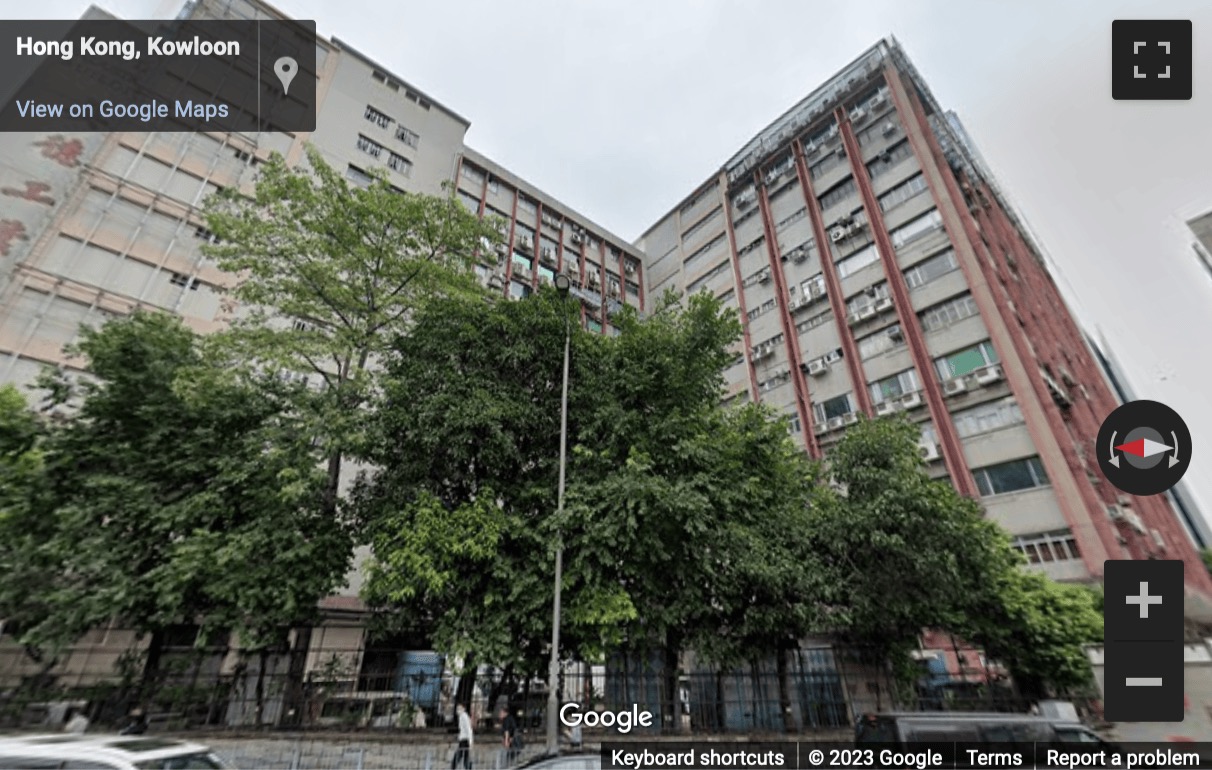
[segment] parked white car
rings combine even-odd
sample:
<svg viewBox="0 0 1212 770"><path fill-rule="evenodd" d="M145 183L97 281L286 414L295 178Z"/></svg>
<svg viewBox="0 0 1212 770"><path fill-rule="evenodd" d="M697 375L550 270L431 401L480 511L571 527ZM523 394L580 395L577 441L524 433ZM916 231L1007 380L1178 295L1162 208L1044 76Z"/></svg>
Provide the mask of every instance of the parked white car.
<svg viewBox="0 0 1212 770"><path fill-rule="evenodd" d="M23 770L222 770L229 767L205 746L167 738L139 736L53 734L0 739L0 768Z"/></svg>

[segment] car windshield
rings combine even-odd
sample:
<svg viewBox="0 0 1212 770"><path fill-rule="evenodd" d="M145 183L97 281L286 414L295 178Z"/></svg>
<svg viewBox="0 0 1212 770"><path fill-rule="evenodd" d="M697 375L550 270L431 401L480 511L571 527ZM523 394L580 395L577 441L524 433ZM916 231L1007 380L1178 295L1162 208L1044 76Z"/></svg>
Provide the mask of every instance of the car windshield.
<svg viewBox="0 0 1212 770"><path fill-rule="evenodd" d="M191 754L145 761L136 763L135 767L141 770L223 770L227 767L212 753L195 753Z"/></svg>

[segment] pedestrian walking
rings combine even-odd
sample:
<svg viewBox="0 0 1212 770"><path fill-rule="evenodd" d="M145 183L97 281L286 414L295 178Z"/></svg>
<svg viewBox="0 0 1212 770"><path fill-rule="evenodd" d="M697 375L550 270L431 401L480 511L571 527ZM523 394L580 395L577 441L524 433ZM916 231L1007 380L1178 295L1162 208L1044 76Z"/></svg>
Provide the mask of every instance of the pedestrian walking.
<svg viewBox="0 0 1212 770"><path fill-rule="evenodd" d="M463 704L459 704L456 708L458 727L458 745L451 763L451 770L457 770L458 764L462 762L464 770L472 770L471 751L474 740L474 733L471 719Z"/></svg>
<svg viewBox="0 0 1212 770"><path fill-rule="evenodd" d="M512 764L518 756L523 746L517 719L504 706L500 711L500 717L502 721L502 738L505 751L507 764Z"/></svg>

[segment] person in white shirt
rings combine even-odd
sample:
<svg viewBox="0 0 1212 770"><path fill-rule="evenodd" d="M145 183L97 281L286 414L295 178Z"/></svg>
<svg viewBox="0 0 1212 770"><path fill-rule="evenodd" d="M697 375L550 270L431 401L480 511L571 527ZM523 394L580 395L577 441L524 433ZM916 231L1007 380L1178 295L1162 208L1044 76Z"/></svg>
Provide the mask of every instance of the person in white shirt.
<svg viewBox="0 0 1212 770"><path fill-rule="evenodd" d="M451 763L451 770L456 770L461 759L464 770L472 770L471 751L474 739L474 733L471 719L464 705L460 704L456 707L458 724L458 745Z"/></svg>

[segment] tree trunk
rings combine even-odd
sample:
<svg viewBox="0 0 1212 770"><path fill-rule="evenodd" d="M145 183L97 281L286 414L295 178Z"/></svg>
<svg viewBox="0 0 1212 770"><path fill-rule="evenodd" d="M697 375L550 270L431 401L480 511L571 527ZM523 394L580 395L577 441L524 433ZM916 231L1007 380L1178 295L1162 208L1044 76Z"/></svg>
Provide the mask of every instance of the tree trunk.
<svg viewBox="0 0 1212 770"><path fill-rule="evenodd" d="M268 658L268 650L263 647L258 653L258 668L257 679L255 689L255 726L259 728L263 725L264 709L264 683Z"/></svg>
<svg viewBox="0 0 1212 770"><path fill-rule="evenodd" d="M726 671L721 670L716 673L715 682L716 688L714 708L716 720L716 728L718 732L725 732L727 724L727 706L725 700L726 691L725 688L725 679Z"/></svg>
<svg viewBox="0 0 1212 770"><path fill-rule="evenodd" d="M665 695L663 706L664 715L663 722L674 735L681 732L679 663L680 643L677 637L673 632L669 632L664 650L663 670Z"/></svg>
<svg viewBox="0 0 1212 770"><path fill-rule="evenodd" d="M502 671L500 679L494 683L490 691L487 705L490 711L488 715L490 720L495 720L498 709L509 704L497 704L505 690L507 682L512 675L513 664L509 663Z"/></svg>
<svg viewBox="0 0 1212 770"><path fill-rule="evenodd" d="M782 644L777 651L777 673L779 696L779 706L783 721L783 728L786 733L793 733L798 729L792 708L791 693L791 686L788 661L788 645Z"/></svg>
<svg viewBox="0 0 1212 770"><path fill-rule="evenodd" d="M297 726L301 724L305 705L304 681L306 674L306 665L312 632L311 626L296 628L295 642L291 649L287 676L283 694L282 717L281 721L283 725Z"/></svg>
<svg viewBox="0 0 1212 770"><path fill-rule="evenodd" d="M452 709L455 705L462 704L470 714L477 675L477 665L475 653L470 653L464 662L464 673L460 674L459 683L453 699ZM456 716L453 712L450 716L452 722L457 722ZM493 704L489 703L490 709Z"/></svg>
<svg viewBox="0 0 1212 770"><path fill-rule="evenodd" d="M144 713L150 713L152 705L152 699L159 688L158 681L165 640L165 631L158 628L151 632L144 666L140 682L138 702Z"/></svg>

